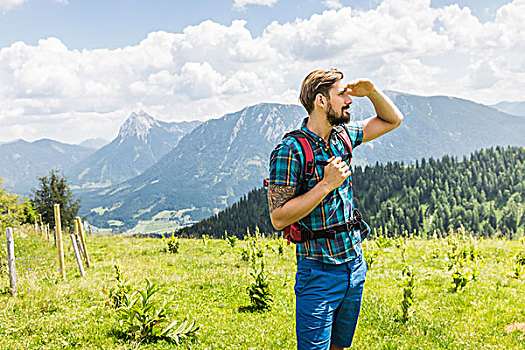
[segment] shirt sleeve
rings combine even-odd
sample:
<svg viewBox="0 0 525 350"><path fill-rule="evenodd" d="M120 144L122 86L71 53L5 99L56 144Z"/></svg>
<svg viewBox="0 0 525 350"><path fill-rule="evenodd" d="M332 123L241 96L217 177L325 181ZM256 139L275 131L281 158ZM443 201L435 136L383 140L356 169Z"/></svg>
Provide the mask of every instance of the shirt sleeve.
<svg viewBox="0 0 525 350"><path fill-rule="evenodd" d="M362 143L363 139L363 126L361 121L352 121L343 126L347 129L347 131L349 136L352 143L352 148L354 148L358 146Z"/></svg>
<svg viewBox="0 0 525 350"><path fill-rule="evenodd" d="M270 170L269 179L269 184L281 185L298 187L300 181L301 167L301 159L295 147L289 143L282 142L271 152L269 172Z"/></svg>

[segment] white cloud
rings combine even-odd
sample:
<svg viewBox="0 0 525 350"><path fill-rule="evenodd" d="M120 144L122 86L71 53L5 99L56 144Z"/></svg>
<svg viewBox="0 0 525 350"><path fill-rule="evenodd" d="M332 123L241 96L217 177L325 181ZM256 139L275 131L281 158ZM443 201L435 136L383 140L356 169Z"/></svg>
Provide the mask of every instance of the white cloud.
<svg viewBox="0 0 525 350"><path fill-rule="evenodd" d="M233 7L239 9L243 9L248 5L253 5L272 6L278 2L278 0L234 0L234 2Z"/></svg>
<svg viewBox="0 0 525 350"><path fill-rule="evenodd" d="M6 12L20 6L24 3L28 1L29 0L0 0L0 12ZM63 4L68 4L68 0L54 0L57 2Z"/></svg>
<svg viewBox="0 0 525 350"><path fill-rule="evenodd" d="M16 7L21 5L28 0L0 0L0 9L4 12L6 12Z"/></svg>
<svg viewBox="0 0 525 350"><path fill-rule="evenodd" d="M138 44L116 49L70 50L57 38L42 39L34 46L19 42L0 49L0 115L1 121L0 140L22 137L28 139L47 137L70 141L99 136L109 139L116 135L119 124L134 110L143 109L163 120L207 119L235 111L247 105L265 102L297 103L297 91L304 76L312 69L336 67L344 71L346 78L369 77L381 88L428 95L443 94L458 96L489 104L504 100L523 100L525 32L521 23L525 22L525 0L516 0L499 8L491 21L480 22L469 9L454 5L433 9L429 0L385 0L377 8L365 11L346 8L331 10L289 23L271 23L260 36L254 37L246 27L246 21L234 21L228 26L209 21L185 28L181 33L153 32Z"/></svg>
<svg viewBox="0 0 525 350"><path fill-rule="evenodd" d="M324 0L323 3L324 5L330 9L335 9L337 10L343 8L343 6L340 1L341 0Z"/></svg>
<svg viewBox="0 0 525 350"><path fill-rule="evenodd" d="M491 87L498 82L499 78L497 71L499 70L496 63L491 61L474 61L468 68L469 74L467 78L469 86L473 88L480 89L486 89Z"/></svg>

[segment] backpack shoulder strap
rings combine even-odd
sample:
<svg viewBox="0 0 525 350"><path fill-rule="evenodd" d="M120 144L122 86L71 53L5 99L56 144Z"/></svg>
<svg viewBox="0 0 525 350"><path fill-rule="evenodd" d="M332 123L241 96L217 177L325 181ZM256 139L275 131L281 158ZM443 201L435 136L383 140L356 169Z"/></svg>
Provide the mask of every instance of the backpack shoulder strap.
<svg viewBox="0 0 525 350"><path fill-rule="evenodd" d="M349 155L349 159L348 163L350 164L352 157L353 150L352 147L352 143L349 136L347 129L345 127L338 125L340 126L335 126L334 129L339 137L340 137L345 145Z"/></svg>
<svg viewBox="0 0 525 350"><path fill-rule="evenodd" d="M308 179L312 177L314 172L315 166L315 161L313 151L310 143L309 138L303 131L299 130L294 130L284 135L283 139L287 137L293 137L300 143L302 151L304 155L305 159L305 179Z"/></svg>

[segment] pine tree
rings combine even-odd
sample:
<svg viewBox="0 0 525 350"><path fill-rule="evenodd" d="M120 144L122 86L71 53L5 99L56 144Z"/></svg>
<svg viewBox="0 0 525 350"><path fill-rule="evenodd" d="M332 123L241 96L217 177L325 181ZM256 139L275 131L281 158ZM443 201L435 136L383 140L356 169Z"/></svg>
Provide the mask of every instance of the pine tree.
<svg viewBox="0 0 525 350"><path fill-rule="evenodd" d="M50 223L53 227L55 225L54 214L54 204L59 204L60 206L61 221L63 226L72 228L80 207L80 200L74 196L64 176L61 176L56 170L52 170L49 175L38 178L39 182L39 186L35 189L33 189L33 201L37 212L42 215L44 222Z"/></svg>

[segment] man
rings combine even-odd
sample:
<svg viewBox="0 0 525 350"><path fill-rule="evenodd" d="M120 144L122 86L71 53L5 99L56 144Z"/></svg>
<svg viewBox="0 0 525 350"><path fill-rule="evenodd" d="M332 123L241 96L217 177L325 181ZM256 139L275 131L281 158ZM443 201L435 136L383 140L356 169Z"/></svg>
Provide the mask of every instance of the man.
<svg viewBox="0 0 525 350"><path fill-rule="evenodd" d="M403 121L403 116L391 100L367 79L348 84L344 83L342 73L336 69L312 71L304 80L301 87L300 100L308 113L300 129L309 138L316 163L313 177L304 184L304 166L305 158L300 143L295 137L285 137L272 153L270 163L270 175L268 191L269 208L273 226L279 230L297 222L306 230L337 232L333 238L313 239L296 245L297 269L295 289L296 299L296 330L298 349L342 349L351 345L357 323L367 267L362 252L359 231L349 230L346 224L352 221L353 203L350 166L343 160L346 153L344 143L334 130L334 126L343 125L350 138L352 148L376 138L396 128ZM368 98L374 106L377 115L360 122L350 122L349 106L353 103L351 96ZM327 166L319 166L319 161L329 161Z"/></svg>

